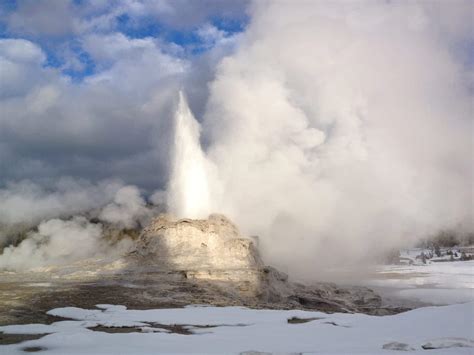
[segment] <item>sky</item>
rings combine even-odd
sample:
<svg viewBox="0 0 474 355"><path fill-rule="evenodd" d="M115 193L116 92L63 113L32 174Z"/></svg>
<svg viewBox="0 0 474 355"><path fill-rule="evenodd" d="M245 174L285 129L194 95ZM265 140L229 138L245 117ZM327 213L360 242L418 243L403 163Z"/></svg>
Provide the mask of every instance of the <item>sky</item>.
<svg viewBox="0 0 474 355"><path fill-rule="evenodd" d="M19 0L0 3L0 76L2 83L0 89L0 187L10 181L30 179L49 185L59 176L71 176L95 181L112 177L149 189L163 187L167 178L166 173L165 131L169 128L169 109L165 101L172 102L177 87L193 87L187 93L194 110L203 113L206 94L206 83L212 76L210 64L231 51L237 36L247 27L246 1L147 1L123 0L117 1Z"/></svg>
<svg viewBox="0 0 474 355"><path fill-rule="evenodd" d="M260 235L263 257L286 271L303 274L317 266L350 259L356 263L368 255L407 245L445 229L474 233L473 193L474 9L470 0L385 1L381 0L328 1L249 1L119 0L113 1L21 0L0 2L0 224L28 220L38 222L112 204L113 220L142 212L146 201L168 202L168 206L188 206L193 215L174 210L179 217L204 217L213 212L225 213L248 235ZM175 149L175 133L184 132L186 149ZM174 195L186 200L186 204L176 203ZM175 129L176 121L189 129ZM82 229L81 221L73 226ZM56 222L46 225L49 231Z"/></svg>

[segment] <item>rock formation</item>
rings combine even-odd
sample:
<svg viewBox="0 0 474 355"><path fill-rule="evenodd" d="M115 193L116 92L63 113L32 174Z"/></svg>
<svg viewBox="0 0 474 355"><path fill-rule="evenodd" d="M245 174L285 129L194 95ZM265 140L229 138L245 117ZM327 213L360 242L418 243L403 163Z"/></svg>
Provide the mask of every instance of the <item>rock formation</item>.
<svg viewBox="0 0 474 355"><path fill-rule="evenodd" d="M145 257L152 257L159 266L168 269L191 271L246 270L262 267L262 262L252 240L241 236L236 226L224 216L215 214L209 216L208 220L194 220L188 219L174 220L168 215L162 214L147 227L143 231L137 242L135 253Z"/></svg>
<svg viewBox="0 0 474 355"><path fill-rule="evenodd" d="M375 313L380 309L381 299L372 290L362 287L339 287L333 284L323 283L307 286L289 281L287 275L269 266L265 266L258 252L255 240L242 236L236 226L223 215L212 214L205 220L196 220L186 219L174 220L171 216L163 214L153 220L149 226L145 228L137 240L135 249L129 256L132 265L144 272L160 273L162 282L165 278L183 282L180 295L190 303L207 303L223 305L229 304L273 308L297 308L352 312L358 311ZM192 285L200 289L200 297L194 298Z"/></svg>

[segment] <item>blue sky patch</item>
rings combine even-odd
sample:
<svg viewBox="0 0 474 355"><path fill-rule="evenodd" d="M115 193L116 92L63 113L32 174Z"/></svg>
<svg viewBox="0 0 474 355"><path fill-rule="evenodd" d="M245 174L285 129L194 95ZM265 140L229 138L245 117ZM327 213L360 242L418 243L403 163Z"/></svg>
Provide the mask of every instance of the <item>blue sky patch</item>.
<svg viewBox="0 0 474 355"><path fill-rule="evenodd" d="M171 25L151 16L138 16L127 13L122 13L112 17L108 27L104 28L98 25L97 30L93 21L103 16L110 16L115 6L107 6L100 8L100 12L90 12L82 13L78 10L84 9L89 3L83 0L73 0L77 26L68 34L57 36L46 35L35 31L16 33L14 28L9 28L8 19L18 8L19 1L11 0L3 0L0 6L0 38L23 38L38 44L43 50L48 58L44 66L60 68L64 74L71 77L73 81L79 82L85 77L95 74L97 67L90 55L82 47L81 42L84 37L91 34L104 35L119 32L132 39L148 38L150 37L159 39L165 43L175 44L183 48L183 55L190 58L201 55L213 48L213 44L198 34L199 28L206 24L210 24L230 35L244 31L248 23L248 18L241 12L229 16L228 12L224 15L215 14L210 10L209 16L191 27ZM92 23L92 27L80 26L85 22ZM24 24L35 23L34 19L30 18ZM62 21L56 17L54 21Z"/></svg>

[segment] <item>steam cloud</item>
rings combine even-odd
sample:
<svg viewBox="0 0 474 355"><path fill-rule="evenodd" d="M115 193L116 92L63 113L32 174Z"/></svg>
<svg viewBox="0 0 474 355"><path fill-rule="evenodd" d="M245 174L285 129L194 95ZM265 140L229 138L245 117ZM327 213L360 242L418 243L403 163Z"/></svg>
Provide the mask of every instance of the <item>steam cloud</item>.
<svg viewBox="0 0 474 355"><path fill-rule="evenodd" d="M0 257L0 268L19 270L29 269L52 265L58 265L67 264L84 259L98 256L102 257L111 251L117 253L121 248L116 246L112 250L107 244L101 240L102 228L100 224L91 224L83 217L76 217L71 220L67 221L56 219L49 220L40 224L38 228L38 232L33 232L23 241L16 247L8 247L4 249L3 253ZM127 243L127 240L123 239L121 245Z"/></svg>
<svg viewBox="0 0 474 355"><path fill-rule="evenodd" d="M120 189L123 185L121 182L112 180L99 182L98 184L67 178L63 178L58 180L54 185L47 188L29 181L23 181L16 183L10 183L4 188L0 190L0 225L4 225L25 224L29 226L33 226L43 220L55 217L67 217L101 207L109 202Z"/></svg>
<svg viewBox="0 0 474 355"><path fill-rule="evenodd" d="M128 161L114 156L113 172L127 171L126 178L150 186L150 166L161 167L156 182L170 176L167 192L157 191L150 200L161 202L166 198L170 211L181 217L201 217L213 212L227 213L247 234L259 235L267 263L280 265L292 274L317 276L318 270L342 261L359 261L389 248L401 246L448 226L473 231L472 106L474 78L469 50L472 46L472 25L470 1L433 2L371 1L345 2L303 1L299 2L255 1L249 8L250 22L244 33L233 37L206 25L199 30L215 47L198 61L187 60L149 38L138 40L119 35L82 35L88 51L107 68L76 89L42 68L39 81L50 83L24 95L32 114L49 121L52 107L62 114L70 107L78 107L89 119L83 124L63 127L65 136L76 139L75 130L80 129L83 136L101 137L105 127L113 126L132 131ZM58 262L94 255L93 241L100 246L100 228L75 217L70 221L47 220L98 208L101 220L128 228L137 227L151 215L138 188L109 182L97 185L67 181L56 185L51 193L31 183L11 184L0 191L0 223L41 223L36 232L17 247L6 248L0 259L0 266L43 265L51 258ZM29 48L29 55L18 65L19 50L6 53L6 60L34 73L44 56L32 43L15 43ZM175 113L168 109L172 94L182 85L202 125L193 116L182 94ZM140 123L129 127L129 117L106 117L120 106ZM24 102L13 100L6 105L12 118ZM75 243L83 240L86 254L72 255ZM15 81L19 94L26 90L24 78ZM149 143L144 153L136 142L143 139ZM20 130L13 121L7 124L12 133ZM54 249L65 250L55 260ZM151 132L159 143L149 144ZM173 160L166 162L170 147ZM28 123L22 115L16 122ZM115 143L107 136L107 146ZM111 100L96 100L104 95Z"/></svg>
<svg viewBox="0 0 474 355"><path fill-rule="evenodd" d="M122 228L136 228L144 225L151 216L152 214L152 210L146 207L146 202L140 194L139 189L135 186L126 186L117 191L113 202L104 207L99 215L99 219L118 226Z"/></svg>
<svg viewBox="0 0 474 355"><path fill-rule="evenodd" d="M136 186L125 186L115 181L105 181L95 185L78 182L67 178L57 185L55 193L48 193L38 185L28 182L10 185L8 189L1 190L0 196L1 206L12 206L13 210L5 210L0 225L0 243L8 243L8 236L17 231L27 232L26 236L16 245L6 246L0 256L0 269L14 270L41 269L42 267L62 265L90 258L107 258L121 255L130 249L131 242L126 236L117 241L104 239L104 224L119 229L128 229L139 228L149 222L150 218L158 212L147 205ZM77 213L87 214L89 218L96 217L100 223L93 223L87 218ZM30 228L38 224L37 231ZM63 218L50 218L54 216Z"/></svg>
<svg viewBox="0 0 474 355"><path fill-rule="evenodd" d="M300 275L315 272L315 267L344 260L357 261L390 248L413 242L419 237L449 225L472 230L472 92L466 79L470 75L452 48L453 36L464 36L451 27L447 33L443 3L374 2L368 1L355 3L337 2L265 2L254 2L252 21L234 55L224 58L217 67L216 78L211 84L204 125L210 146L207 151L209 160L217 167L219 178L211 182L211 210L227 213L247 232L259 234L268 260ZM196 206L208 207L195 199Z"/></svg>

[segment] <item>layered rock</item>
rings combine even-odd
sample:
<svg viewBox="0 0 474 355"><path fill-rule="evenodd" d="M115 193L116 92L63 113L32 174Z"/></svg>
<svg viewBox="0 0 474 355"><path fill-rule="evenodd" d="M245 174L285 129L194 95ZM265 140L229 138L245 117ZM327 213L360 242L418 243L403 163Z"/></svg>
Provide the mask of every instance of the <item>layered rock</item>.
<svg viewBox="0 0 474 355"><path fill-rule="evenodd" d="M261 267L263 264L252 240L241 236L236 226L223 215L212 214L207 220L196 220L186 219L174 220L168 215L161 215L155 219L143 231L137 242L135 253L154 258L161 267L170 269L191 271L252 269Z"/></svg>
<svg viewBox="0 0 474 355"><path fill-rule="evenodd" d="M327 311L363 311L371 313L380 307L381 298L372 291L363 287L339 287L333 284L323 283L307 286L289 281L287 275L269 266L265 266L260 256L254 239L242 236L236 226L223 215L213 214L207 220L175 219L168 215L161 215L153 220L143 231L136 242L135 250L130 254L133 264L147 272L161 273L160 282L181 282L179 288L183 292L180 297L191 303L207 303L223 305L241 305L272 308L293 308L316 309ZM199 288L199 295L194 291Z"/></svg>

